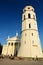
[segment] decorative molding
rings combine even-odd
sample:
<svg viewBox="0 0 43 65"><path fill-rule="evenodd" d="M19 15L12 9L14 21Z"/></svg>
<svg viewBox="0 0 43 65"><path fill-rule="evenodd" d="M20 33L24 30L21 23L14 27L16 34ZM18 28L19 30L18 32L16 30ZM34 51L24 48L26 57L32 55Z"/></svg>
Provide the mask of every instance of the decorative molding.
<svg viewBox="0 0 43 65"><path fill-rule="evenodd" d="M21 34L23 31L29 30L33 30L38 32L38 30L34 29L26 29L22 31L21 30Z"/></svg>

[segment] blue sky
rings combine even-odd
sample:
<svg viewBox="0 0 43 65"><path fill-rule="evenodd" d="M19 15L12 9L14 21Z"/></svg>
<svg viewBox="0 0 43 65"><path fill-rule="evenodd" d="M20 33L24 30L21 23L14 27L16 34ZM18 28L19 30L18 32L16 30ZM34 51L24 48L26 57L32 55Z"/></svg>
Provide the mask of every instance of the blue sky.
<svg viewBox="0 0 43 65"><path fill-rule="evenodd" d="M35 9L36 14L37 16L36 15L37 18L38 28L41 42L42 47L43 49L43 0L0 0L0 42L3 44L7 43L6 42L6 40L8 36L12 37L15 36L17 30L18 32L20 37L20 35L22 23L22 11L24 7L28 5L32 5Z"/></svg>

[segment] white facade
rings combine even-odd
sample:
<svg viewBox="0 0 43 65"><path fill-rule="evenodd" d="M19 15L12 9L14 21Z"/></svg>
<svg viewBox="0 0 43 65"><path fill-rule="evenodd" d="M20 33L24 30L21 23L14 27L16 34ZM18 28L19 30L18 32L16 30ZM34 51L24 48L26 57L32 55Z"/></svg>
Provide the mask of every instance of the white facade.
<svg viewBox="0 0 43 65"><path fill-rule="evenodd" d="M5 46L3 46L2 53L2 55L13 56L17 56L18 51L20 44L20 38L19 40L18 36L17 36L10 38L8 37L7 41L7 45Z"/></svg>
<svg viewBox="0 0 43 65"><path fill-rule="evenodd" d="M7 45L3 45L2 54L3 55L7 55Z"/></svg>
<svg viewBox="0 0 43 65"><path fill-rule="evenodd" d="M36 15L34 11L34 8L31 6L27 6L23 9L22 20L22 26L21 39L21 46L18 53L18 57L30 57L34 58L38 57L42 57L42 51L41 47L40 42L38 31L37 24Z"/></svg>

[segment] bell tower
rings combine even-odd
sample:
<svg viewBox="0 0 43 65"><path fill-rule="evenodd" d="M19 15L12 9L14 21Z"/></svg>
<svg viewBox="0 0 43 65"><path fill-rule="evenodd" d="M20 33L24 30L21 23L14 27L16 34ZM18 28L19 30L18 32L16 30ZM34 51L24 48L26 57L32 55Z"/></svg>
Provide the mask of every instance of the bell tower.
<svg viewBox="0 0 43 65"><path fill-rule="evenodd" d="M37 23L36 16L34 9L32 6L27 6L23 9L22 20L22 26L21 39L21 45L18 53L18 57L30 57L34 58L38 57L42 57L42 51L41 47L40 42L38 31Z"/></svg>

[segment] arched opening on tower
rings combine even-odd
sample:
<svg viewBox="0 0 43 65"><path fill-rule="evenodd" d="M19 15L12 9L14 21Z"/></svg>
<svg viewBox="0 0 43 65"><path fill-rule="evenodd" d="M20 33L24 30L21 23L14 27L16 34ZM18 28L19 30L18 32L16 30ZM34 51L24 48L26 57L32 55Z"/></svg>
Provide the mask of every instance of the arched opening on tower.
<svg viewBox="0 0 43 65"><path fill-rule="evenodd" d="M28 14L28 18L31 18L30 13Z"/></svg>
<svg viewBox="0 0 43 65"><path fill-rule="evenodd" d="M24 21L25 19L25 14L24 16Z"/></svg>
<svg viewBox="0 0 43 65"><path fill-rule="evenodd" d="M31 24L29 24L29 28L31 28Z"/></svg>

